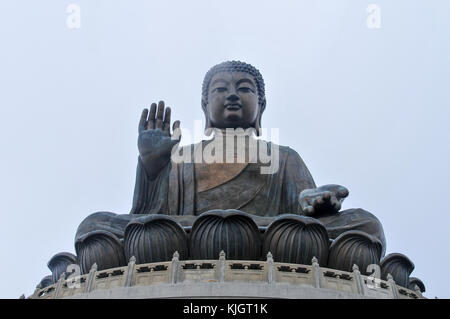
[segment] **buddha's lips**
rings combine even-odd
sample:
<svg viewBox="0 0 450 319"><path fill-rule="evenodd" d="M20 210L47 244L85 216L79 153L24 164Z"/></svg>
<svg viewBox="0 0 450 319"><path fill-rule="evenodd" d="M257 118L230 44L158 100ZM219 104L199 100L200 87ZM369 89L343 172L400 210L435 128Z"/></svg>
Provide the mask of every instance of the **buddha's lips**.
<svg viewBox="0 0 450 319"><path fill-rule="evenodd" d="M235 103L233 104L229 104L225 105L225 108L228 110L233 110L231 111L239 110L243 107L239 104Z"/></svg>

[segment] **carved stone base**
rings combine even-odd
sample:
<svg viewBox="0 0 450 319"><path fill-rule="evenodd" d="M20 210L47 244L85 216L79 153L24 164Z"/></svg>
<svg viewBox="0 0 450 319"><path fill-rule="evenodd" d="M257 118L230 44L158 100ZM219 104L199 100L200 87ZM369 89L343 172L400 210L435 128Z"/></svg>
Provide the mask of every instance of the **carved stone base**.
<svg viewBox="0 0 450 319"><path fill-rule="evenodd" d="M38 289L42 289L47 287L53 284L53 282L52 275L48 275L43 278L42 278L40 282L37 286Z"/></svg>
<svg viewBox="0 0 450 319"><path fill-rule="evenodd" d="M261 260L261 236L257 226L251 217L246 213L236 210L213 210L201 214L195 221L192 227L190 238L190 259L217 259L223 249L228 259L241 260Z"/></svg>
<svg viewBox="0 0 450 319"><path fill-rule="evenodd" d="M421 293L424 293L426 291L424 283L418 278L414 277L410 277L409 282L409 289L414 290L417 288L418 288Z"/></svg>
<svg viewBox="0 0 450 319"><path fill-rule="evenodd" d="M267 254L270 251L273 255L275 261L299 264L306 264L310 263L312 258L316 257L319 263L323 265L327 263L329 247L329 240L327 232L324 226L316 219L308 217L296 215L284 215L274 220L269 226L265 234L263 249L263 254Z"/></svg>
<svg viewBox="0 0 450 319"><path fill-rule="evenodd" d="M392 253L383 258L381 265L381 278L385 279L390 272L397 285L404 286L402 287L409 288L409 277L414 269L414 265L409 258L402 254L398 253Z"/></svg>
<svg viewBox="0 0 450 319"><path fill-rule="evenodd" d="M151 215L136 219L129 223L126 228L124 238L124 246L126 259L128 260L134 255L137 263L149 263L169 260L177 250L181 259L186 259L188 255L187 235L181 225L169 217L164 215Z"/></svg>
<svg viewBox="0 0 450 319"><path fill-rule="evenodd" d="M51 258L47 265L50 270L51 270L52 274L52 283L56 283L59 279L62 274L66 273L67 267L71 264L76 264L77 262L77 257L74 255L70 253L66 252L62 252L55 255Z"/></svg>
<svg viewBox="0 0 450 319"><path fill-rule="evenodd" d="M380 265L382 246L381 242L379 240L372 236L360 231L348 231L337 237L333 242L330 248L330 252L328 262L328 267L345 271L352 271L353 265L356 264L360 269L362 274L370 274L372 271L367 272L367 267L372 264Z"/></svg>
<svg viewBox="0 0 450 319"><path fill-rule="evenodd" d="M96 263L99 271L100 270L123 266L127 264L126 261L122 241L112 234L104 231L97 232L93 232L84 237L79 239L75 244L79 264L81 269L81 273L84 274L88 273L94 263Z"/></svg>

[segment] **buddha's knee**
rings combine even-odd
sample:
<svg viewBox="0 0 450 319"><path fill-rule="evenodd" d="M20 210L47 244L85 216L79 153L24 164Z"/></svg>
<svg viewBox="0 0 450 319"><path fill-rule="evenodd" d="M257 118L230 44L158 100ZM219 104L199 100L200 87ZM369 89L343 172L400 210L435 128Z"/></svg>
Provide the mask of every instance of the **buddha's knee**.
<svg viewBox="0 0 450 319"><path fill-rule="evenodd" d="M75 240L75 247L80 267L83 274L88 272L95 263L98 270L118 267L126 265L123 243L123 236L124 228L131 218L131 215L119 215L107 212L98 212L88 216L80 225L78 228Z"/></svg>
<svg viewBox="0 0 450 319"><path fill-rule="evenodd" d="M89 233L95 231L102 230L113 234L120 238L123 238L124 231L126 226L131 220L135 218L135 215L127 214L117 214L109 212L96 212L86 217L80 224L77 230L76 239Z"/></svg>

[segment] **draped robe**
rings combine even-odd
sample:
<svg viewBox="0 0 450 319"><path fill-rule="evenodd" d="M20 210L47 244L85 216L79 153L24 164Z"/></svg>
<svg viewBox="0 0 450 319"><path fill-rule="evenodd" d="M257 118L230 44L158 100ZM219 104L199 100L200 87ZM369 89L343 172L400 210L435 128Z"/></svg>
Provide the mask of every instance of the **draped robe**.
<svg viewBox="0 0 450 319"><path fill-rule="evenodd" d="M311 174L297 152L288 147L267 143L268 155L272 155L273 146L278 148L278 169L272 174L261 174L261 167L268 166L259 161L251 162L247 159L244 163L194 163L194 155L198 148L203 149L209 141L204 141L191 146L192 161L178 163L170 162L154 181L150 181L145 172L142 162L138 159L137 176L132 210L131 214L138 214L159 213L173 215L196 215L211 209L239 209L251 214L262 216L274 216L287 213L298 214L298 196L302 190L316 187Z"/></svg>

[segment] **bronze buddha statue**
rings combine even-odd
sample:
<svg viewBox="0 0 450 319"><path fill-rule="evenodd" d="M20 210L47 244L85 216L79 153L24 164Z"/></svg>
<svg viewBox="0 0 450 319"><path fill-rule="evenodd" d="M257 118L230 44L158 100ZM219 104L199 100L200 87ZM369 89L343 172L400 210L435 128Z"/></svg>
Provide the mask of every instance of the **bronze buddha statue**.
<svg viewBox="0 0 450 319"><path fill-rule="evenodd" d="M130 214L95 213L87 217L79 226L76 236L76 250L83 273L96 261L100 269L122 266L132 254L142 262L160 261L171 256L176 249L182 258L218 258L217 250L228 249L231 257L239 259L262 258L263 254L271 251L276 259L295 263L310 261L312 256L321 255L324 263L347 271L354 263L364 268L369 263L379 264L386 246L382 225L374 215L362 209L351 209L340 211L342 202L348 195L348 189L339 185L326 185L317 187L307 167L296 151L288 147L266 142L258 138L261 132L261 119L266 106L264 81L259 71L250 64L237 61L230 61L216 65L207 72L203 83L201 104L206 117L206 129L214 137L194 145L179 147L179 121L173 122L171 134L171 111L162 101L143 111L139 124L138 149L139 153L133 202ZM261 173L263 168L268 166L249 150L255 141L257 146L266 148L269 154L276 154L276 169L269 173ZM222 142L230 136L233 131L237 140L242 139L245 153L244 160L237 161L239 149ZM229 157L235 161L196 160L194 156L199 148L203 152L207 147L215 159ZM185 161L174 161L174 154L180 150ZM241 242L245 249L231 247L231 242Z"/></svg>

